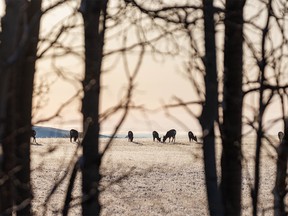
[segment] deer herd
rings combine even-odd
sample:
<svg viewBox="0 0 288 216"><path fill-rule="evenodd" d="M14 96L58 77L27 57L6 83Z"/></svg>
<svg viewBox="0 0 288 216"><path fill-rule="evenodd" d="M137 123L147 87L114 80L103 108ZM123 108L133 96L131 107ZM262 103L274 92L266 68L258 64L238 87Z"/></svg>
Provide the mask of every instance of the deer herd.
<svg viewBox="0 0 288 216"><path fill-rule="evenodd" d="M166 140L168 139L170 143L170 140L175 143L176 131L175 129L170 129L172 130L167 131L163 138L162 142L165 143ZM198 143L197 136L192 133L194 132L190 131L189 130L188 135L189 142L196 141L194 142ZM157 131L153 131L152 133L153 141L154 143L156 139L156 141L161 142L161 138L159 137L159 133ZM128 133L128 140L129 142L133 142L133 133L134 132L130 131ZM278 138L281 143L284 137L284 133L281 131L279 132L278 133Z"/></svg>
<svg viewBox="0 0 288 216"><path fill-rule="evenodd" d="M169 142L171 141L175 143L176 131L175 129L170 129L172 130L167 131L165 135L164 135L162 140L163 144L168 138ZM78 139L79 142L79 133L77 130L73 129L71 129L70 132L70 142L74 141L75 143ZM196 134L195 136L191 130L190 132L189 130L188 135L189 142L195 141L196 143L198 142ZM161 137L160 139L159 134L157 131L153 131L152 133L153 141L154 143L156 139L156 141L161 142ZM36 132L33 128L31 131L31 137L33 142L36 143L37 143L36 138ZM132 131L128 131L128 141L133 143L134 135ZM279 140L281 143L284 137L284 134L281 130L277 135L278 135Z"/></svg>
<svg viewBox="0 0 288 216"><path fill-rule="evenodd" d="M162 141L164 144L167 139L168 139L170 143L170 141L175 143L176 131L175 129L170 129L172 130L167 131L165 135L163 137ZM152 133L153 141L154 143L156 139L156 141L161 142L161 138L159 137L159 133L157 131L153 131ZM194 140L196 142L197 142L197 138L190 130L188 133L189 142L192 142ZM133 142L133 140L134 136L132 131L129 131L128 134L128 140L129 142Z"/></svg>

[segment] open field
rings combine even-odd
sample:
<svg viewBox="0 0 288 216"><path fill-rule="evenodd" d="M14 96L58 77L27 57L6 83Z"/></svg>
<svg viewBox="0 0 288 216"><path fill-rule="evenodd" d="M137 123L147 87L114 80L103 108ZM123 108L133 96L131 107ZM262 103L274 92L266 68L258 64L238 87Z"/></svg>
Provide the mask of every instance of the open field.
<svg viewBox="0 0 288 216"><path fill-rule="evenodd" d="M102 170L103 178L101 184L102 191L101 196L101 202L103 206L102 215L174 215L208 215L206 198L205 183L202 156L202 144L189 143L187 138L177 139L175 144L153 142L151 138L138 138L133 144L125 139L115 139L110 150L105 154ZM70 171L66 170L76 152L76 143L70 143L68 138L37 139L39 145L31 145L32 157L32 179L34 194L33 209L36 215L61 215L61 209L63 205ZM261 170L260 205L261 210L270 208L273 204L272 192L275 179L275 150L264 144ZM250 183L253 178L253 158L254 152L253 139L244 139L243 152L246 161L243 165L243 215L251 215ZM81 177L79 172L73 194L74 198L69 216L80 215L81 209L79 204L81 191ZM69 174L54 192L50 199L46 199L53 186L66 174ZM221 146L217 144L218 168L220 163ZM101 141L102 148L107 141L104 137ZM272 215L271 209L263 215ZM81 155L81 148L76 154Z"/></svg>

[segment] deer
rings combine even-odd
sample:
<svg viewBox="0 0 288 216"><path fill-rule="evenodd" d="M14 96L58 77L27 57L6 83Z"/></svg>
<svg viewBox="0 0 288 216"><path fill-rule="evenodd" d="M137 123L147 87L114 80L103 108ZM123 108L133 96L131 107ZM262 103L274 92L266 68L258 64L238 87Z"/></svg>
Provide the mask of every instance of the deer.
<svg viewBox="0 0 288 216"><path fill-rule="evenodd" d="M133 137L134 139L133 135L133 132L132 131L128 131L128 140L129 142L133 142Z"/></svg>
<svg viewBox="0 0 288 216"><path fill-rule="evenodd" d="M36 138L36 131L32 129L31 132L31 137L33 142L36 143L37 143Z"/></svg>
<svg viewBox="0 0 288 216"><path fill-rule="evenodd" d="M175 144L175 142L176 130L174 129L170 129L172 130L167 131L166 135L163 136L163 143L165 143L166 139L169 138L169 143L171 138L172 138L172 142L173 140Z"/></svg>
<svg viewBox="0 0 288 216"><path fill-rule="evenodd" d="M197 139L196 135L194 135L192 131L189 131L188 134L189 142L192 142L193 139L196 143L197 141Z"/></svg>
<svg viewBox="0 0 288 216"><path fill-rule="evenodd" d="M71 129L70 132L70 141L71 143L73 138L74 142L76 142L79 136L79 134L77 130L73 129Z"/></svg>
<svg viewBox="0 0 288 216"><path fill-rule="evenodd" d="M161 141L161 137L160 139L159 135L157 131L153 131L152 134L153 138L153 142L155 142L155 139L159 141L160 143Z"/></svg>
<svg viewBox="0 0 288 216"><path fill-rule="evenodd" d="M281 131L278 132L278 137L280 141L281 142L282 142L284 135L285 134Z"/></svg>

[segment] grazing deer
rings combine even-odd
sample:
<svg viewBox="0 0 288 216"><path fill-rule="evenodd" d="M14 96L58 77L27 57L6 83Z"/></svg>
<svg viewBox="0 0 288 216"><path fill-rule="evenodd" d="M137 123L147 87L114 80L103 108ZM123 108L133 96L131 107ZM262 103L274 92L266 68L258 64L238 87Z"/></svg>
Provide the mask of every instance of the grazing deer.
<svg viewBox="0 0 288 216"><path fill-rule="evenodd" d="M130 131L128 133L128 141L133 142L133 137L134 139L133 134L133 133L134 132Z"/></svg>
<svg viewBox="0 0 288 216"><path fill-rule="evenodd" d="M155 139L159 141L160 143L161 141L161 137L160 139L159 135L157 131L154 131L152 132L153 140L154 143Z"/></svg>
<svg viewBox="0 0 288 216"><path fill-rule="evenodd" d="M175 144L175 142L176 130L174 129L169 130L166 134L166 135L163 136L163 144L165 142L167 138L169 138L169 142L170 142L170 138L172 138L172 142L173 140Z"/></svg>
<svg viewBox="0 0 288 216"><path fill-rule="evenodd" d="M32 129L31 132L32 141L35 143L37 143L36 138L36 131Z"/></svg>
<svg viewBox="0 0 288 216"><path fill-rule="evenodd" d="M197 142L197 138L190 130L188 133L189 142L192 142L193 139L196 143Z"/></svg>
<svg viewBox="0 0 288 216"><path fill-rule="evenodd" d="M73 129L71 129L70 132L70 142L72 142L72 137L74 141L75 142L76 142L79 136L79 134L77 130Z"/></svg>
<svg viewBox="0 0 288 216"><path fill-rule="evenodd" d="M281 131L278 132L278 137L280 141L281 142L282 142L284 135L285 134Z"/></svg>

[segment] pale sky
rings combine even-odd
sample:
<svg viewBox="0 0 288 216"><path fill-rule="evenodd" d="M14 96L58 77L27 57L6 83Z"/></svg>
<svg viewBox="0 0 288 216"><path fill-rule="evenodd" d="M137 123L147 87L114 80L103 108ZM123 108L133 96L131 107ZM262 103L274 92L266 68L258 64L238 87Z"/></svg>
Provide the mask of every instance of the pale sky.
<svg viewBox="0 0 288 216"><path fill-rule="evenodd" d="M188 129L200 133L201 131L198 121L191 117L182 109L171 110L171 114L174 115L186 124L187 129L183 129L180 125L176 123L159 110L164 103L167 104L172 102L172 96L177 96L184 100L190 101L195 100L191 85L183 76L180 71L182 62L169 57L155 59L149 54L144 57L142 65L138 73L135 83L135 89L133 95L133 100L135 105L143 105L148 111L131 111L121 130L125 132L129 130L136 131L165 131L174 128L180 131L188 132ZM49 94L40 99L47 99L47 103L41 109L36 111L34 117L35 121L55 113L61 103L69 99L77 90L81 88L81 80L83 76L83 65L79 59L71 57L67 59L57 61L57 67L65 72L72 73L75 77L69 75L69 78L74 79L74 83L50 74L56 69L51 68L51 61L47 60L40 60L37 65L36 86L39 85L39 80L44 78L46 82L51 83ZM104 110L114 105L123 97L126 92L127 78L123 64L123 59L119 55L105 59L104 69L109 68L109 71L102 74L101 108ZM81 107L81 96L61 113L61 117L49 122L41 123L40 125L59 127L65 129L72 127L81 130L82 128L82 118L80 113ZM52 12L51 15L44 16L42 22L42 35L51 30L49 28L58 29L54 27L58 22L72 12L67 7L62 10L59 9ZM119 119L119 115L110 119L101 126L104 132L112 130ZM73 43L80 44L83 40L80 29L73 33L74 40L68 39L73 47ZM137 59L136 55L130 54L128 57L130 72L134 70ZM110 67L115 61L119 63L110 71ZM196 113L200 111L199 106L195 106ZM122 41L116 41L112 44L118 44ZM82 20L79 15L78 20Z"/></svg>
<svg viewBox="0 0 288 216"><path fill-rule="evenodd" d="M172 96L176 96L185 101L194 101L198 100L195 92L190 82L183 74L183 65L184 59L178 58L165 57L156 61L149 53L145 57L135 82L136 86L133 95L133 100L136 105L143 105L148 111L144 113L140 111L131 111L121 130L125 133L129 130L135 131L134 133L146 131L151 132L155 130L162 132L174 128L181 133L186 133L189 129L199 135L201 134L201 128L197 120L190 115L183 109L179 108L170 110L171 115L177 117L185 126L178 124L166 115L164 111L158 109L164 104L173 103ZM70 98L81 88L81 80L84 74L83 65L79 57L68 56L70 57L60 58L55 61L51 61L51 59L44 59L37 62L37 70L35 82L35 87L39 88L40 83L49 84L49 91L45 94L35 98L34 103L35 107L41 100L41 109L35 109L33 120L35 122L54 114L61 104L66 102ZM122 98L125 93L127 81L122 58L118 56L105 59L104 65L104 69L109 68L109 71L102 74L101 108L104 110L116 104ZM82 131L81 100L82 95L80 95L60 113L60 117L48 122L41 123L40 125L55 127L68 130L72 128ZM42 37L53 30L55 33L59 25L59 21L66 17L73 12L70 7L64 6L56 9L43 17L41 25L41 33ZM83 34L80 27L59 39L65 44L73 46L80 54L83 50L82 46ZM114 116L102 125L102 132L105 133L112 130L118 121L119 116ZM279 106L274 104L269 109L265 116L267 121L278 116L280 112ZM128 55L129 67L132 71L137 60L136 55ZM282 129L282 125L280 124L269 127L269 133L274 134ZM75 19L65 19L64 24L81 22L81 16ZM200 115L201 111L200 107L196 105L190 108L196 115ZM250 98L247 103L255 105L256 98ZM180 43L183 47L189 46L185 41L180 39ZM117 46L123 41L116 41L110 43ZM63 73L64 77L56 74L57 70ZM110 68L116 62L118 63L116 67ZM197 82L202 83L200 75ZM247 109L247 115L251 112ZM41 89L46 90L43 86Z"/></svg>

